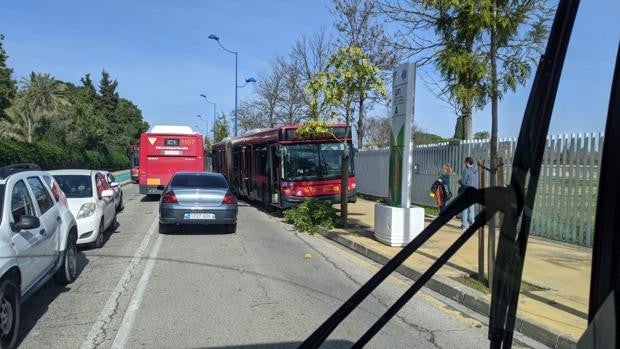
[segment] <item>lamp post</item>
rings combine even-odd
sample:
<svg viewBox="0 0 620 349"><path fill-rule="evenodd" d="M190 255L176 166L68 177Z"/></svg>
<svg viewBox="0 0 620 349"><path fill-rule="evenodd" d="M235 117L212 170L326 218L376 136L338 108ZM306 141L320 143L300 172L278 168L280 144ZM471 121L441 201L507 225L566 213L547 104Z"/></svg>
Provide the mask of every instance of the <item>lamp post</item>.
<svg viewBox="0 0 620 349"><path fill-rule="evenodd" d="M207 102L213 105L213 131L214 143L215 141L215 133L216 115L216 103L212 102L208 100L205 94L200 94L201 97Z"/></svg>
<svg viewBox="0 0 620 349"><path fill-rule="evenodd" d="M203 136L203 137L207 137L208 131L208 123L207 119L200 115L196 115L196 117L200 118L201 120L205 122L205 132Z"/></svg>
<svg viewBox="0 0 620 349"><path fill-rule="evenodd" d="M208 37L208 38L216 41L222 49L229 53L234 54L235 58L235 97L234 120L234 136L238 136L238 88L241 88L238 84L238 52L230 50L226 48L221 44L220 39L217 35L211 34ZM256 82L255 78L247 78L245 83L242 87L246 85L250 82Z"/></svg>

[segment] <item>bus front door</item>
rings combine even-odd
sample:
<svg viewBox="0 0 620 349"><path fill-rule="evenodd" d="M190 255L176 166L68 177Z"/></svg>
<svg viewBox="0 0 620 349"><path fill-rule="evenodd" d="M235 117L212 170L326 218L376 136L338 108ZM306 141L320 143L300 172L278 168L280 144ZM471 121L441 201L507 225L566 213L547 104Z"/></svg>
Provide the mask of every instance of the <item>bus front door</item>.
<svg viewBox="0 0 620 349"><path fill-rule="evenodd" d="M277 156L278 146L277 144L270 144L269 147L268 157L267 161L268 165L269 191L271 195L271 203L275 206L280 207L280 163L280 158L281 157Z"/></svg>

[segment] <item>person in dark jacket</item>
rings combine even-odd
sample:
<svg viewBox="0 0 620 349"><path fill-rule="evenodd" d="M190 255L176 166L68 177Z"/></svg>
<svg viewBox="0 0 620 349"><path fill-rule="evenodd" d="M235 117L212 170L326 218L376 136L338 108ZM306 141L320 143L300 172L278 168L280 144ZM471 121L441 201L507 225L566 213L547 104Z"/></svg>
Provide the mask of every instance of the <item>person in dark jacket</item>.
<svg viewBox="0 0 620 349"><path fill-rule="evenodd" d="M431 188L431 194L435 197L440 213L452 196L452 193L450 187L450 178L453 173L452 168L449 164L444 164L442 168L440 177L434 182Z"/></svg>
<svg viewBox="0 0 620 349"><path fill-rule="evenodd" d="M474 160L470 157L465 158L465 166L461 173L461 177L459 181L460 186L459 189L459 194L462 193L465 188L469 187L478 188L478 171L474 164ZM475 216L475 205L472 205L464 210L462 213L462 223L461 227L464 231L474 222Z"/></svg>

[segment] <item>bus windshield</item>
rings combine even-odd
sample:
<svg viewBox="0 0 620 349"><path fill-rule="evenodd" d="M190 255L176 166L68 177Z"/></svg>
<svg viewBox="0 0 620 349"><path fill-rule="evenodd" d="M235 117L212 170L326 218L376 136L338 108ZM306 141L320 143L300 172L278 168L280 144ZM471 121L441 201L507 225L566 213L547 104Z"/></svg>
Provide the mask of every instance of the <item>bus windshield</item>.
<svg viewBox="0 0 620 349"><path fill-rule="evenodd" d="M282 146L283 152L284 179L288 181L299 180L335 179L341 177L341 158L344 145L341 143L312 143L310 144L302 144L286 145ZM353 148L349 142L350 159L349 170L349 175L353 177Z"/></svg>

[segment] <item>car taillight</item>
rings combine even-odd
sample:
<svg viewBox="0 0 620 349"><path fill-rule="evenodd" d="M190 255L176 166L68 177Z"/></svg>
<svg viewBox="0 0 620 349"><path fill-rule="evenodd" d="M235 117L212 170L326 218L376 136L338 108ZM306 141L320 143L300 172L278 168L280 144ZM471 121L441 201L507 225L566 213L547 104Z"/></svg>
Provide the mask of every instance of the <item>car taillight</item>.
<svg viewBox="0 0 620 349"><path fill-rule="evenodd" d="M177 199L175 193L172 191L168 191L170 192L166 192L163 197L162 200L163 203L177 203Z"/></svg>
<svg viewBox="0 0 620 349"><path fill-rule="evenodd" d="M222 202L222 204L236 204L237 202L236 198L235 197L232 193L229 192L228 194L227 192Z"/></svg>

